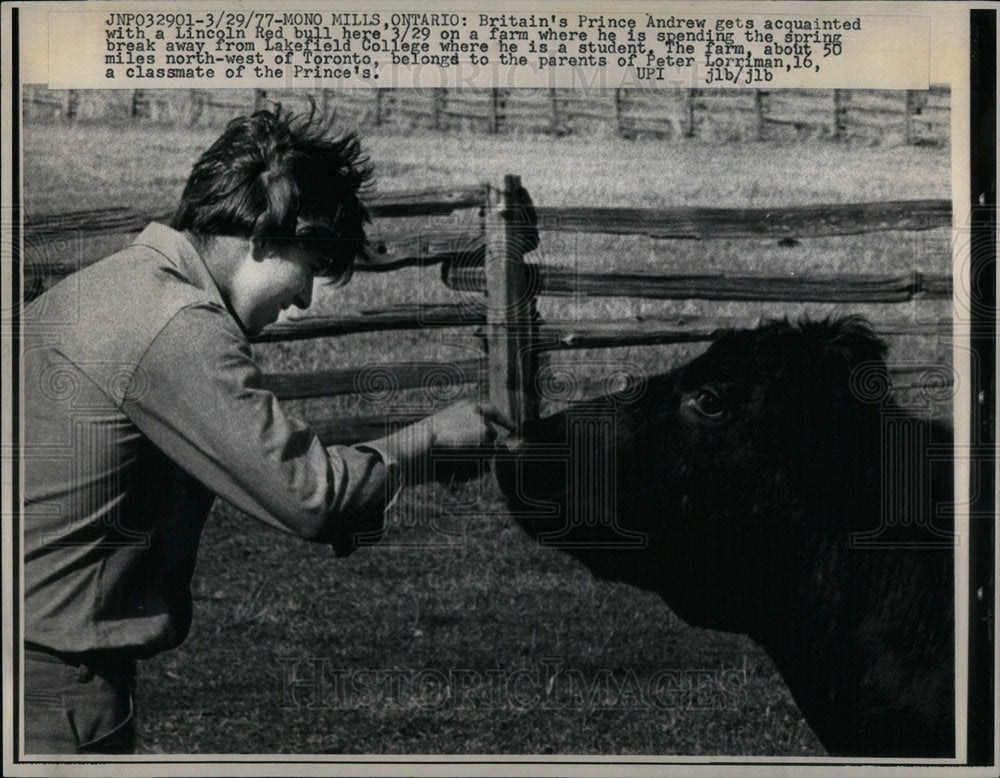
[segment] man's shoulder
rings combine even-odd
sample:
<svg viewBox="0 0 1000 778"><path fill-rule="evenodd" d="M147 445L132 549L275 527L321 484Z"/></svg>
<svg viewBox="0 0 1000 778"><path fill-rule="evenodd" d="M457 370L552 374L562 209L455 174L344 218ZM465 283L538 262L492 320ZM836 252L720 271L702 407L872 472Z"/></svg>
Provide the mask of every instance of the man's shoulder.
<svg viewBox="0 0 1000 778"><path fill-rule="evenodd" d="M157 318L198 302L211 301L214 296L197 285L177 259L149 245L134 243L121 251L104 259L81 272L81 281L84 287L83 292L88 302L96 306L131 304L127 297L142 303L147 315Z"/></svg>
<svg viewBox="0 0 1000 778"><path fill-rule="evenodd" d="M37 318L56 321L57 314L73 314L84 315L89 311L100 312L102 318L118 306L131 304L136 313L144 312L154 316L170 309L178 309L203 299L218 301L218 295L204 288L205 280L194 275L182 257L182 250L178 246L180 236L162 225L152 225L130 245L70 275L49 289L28 307L26 315L33 313Z"/></svg>
<svg viewBox="0 0 1000 778"><path fill-rule="evenodd" d="M50 343L66 359L89 371L85 366L100 372L100 364L113 363L119 367L138 364L146 351L170 322L190 311L199 310L216 320L221 328L239 331L213 289L204 289L179 257L155 242L144 242L140 240L68 277L37 298L24 312L26 338Z"/></svg>

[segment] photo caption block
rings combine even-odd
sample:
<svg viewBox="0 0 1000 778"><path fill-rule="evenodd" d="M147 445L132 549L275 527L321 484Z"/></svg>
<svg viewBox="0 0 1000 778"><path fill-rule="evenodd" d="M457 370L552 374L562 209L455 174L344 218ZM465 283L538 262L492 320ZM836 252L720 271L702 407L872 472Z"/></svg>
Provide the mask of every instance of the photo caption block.
<svg viewBox="0 0 1000 778"><path fill-rule="evenodd" d="M102 3L99 8L78 6L49 12L49 88L166 88L259 87L404 88L408 87L597 88L874 88L925 89L929 82L930 22L926 15L866 13L864 5L837 3L758 5L621 3L606 11L588 10L585 4L533 4L468 3L450 8L399 4L352 6L332 4Z"/></svg>

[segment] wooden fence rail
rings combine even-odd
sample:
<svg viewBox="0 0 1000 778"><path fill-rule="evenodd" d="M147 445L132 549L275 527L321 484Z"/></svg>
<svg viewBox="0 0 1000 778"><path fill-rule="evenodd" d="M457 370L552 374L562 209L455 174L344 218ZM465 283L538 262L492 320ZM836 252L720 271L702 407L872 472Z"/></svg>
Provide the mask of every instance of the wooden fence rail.
<svg viewBox="0 0 1000 778"><path fill-rule="evenodd" d="M40 216L27 214L24 227L26 239L53 239L74 231L90 234L139 232L152 221L169 221L173 214L173 209L159 207L139 209L124 207L86 209ZM375 195L365 200L372 218L386 218L416 216L449 215L459 209L481 207L485 202L485 189L481 187L468 187L459 189L449 188L406 190Z"/></svg>
<svg viewBox="0 0 1000 778"><path fill-rule="evenodd" d="M373 237L370 241L372 256L369 261L358 263L354 270L364 273L369 272L377 273L387 272L407 267L424 267L456 261L481 264L484 247L482 235L473 233L461 233L455 236L425 236L390 238ZM99 245L95 251L82 246L79 252L73 250L51 255L30 251L24 270L26 290L30 290L29 299L44 290L44 283L54 281L57 277L67 275L101 259L105 252ZM43 240L26 241L26 246L42 246ZM47 237L44 242L50 242L59 238Z"/></svg>
<svg viewBox="0 0 1000 778"><path fill-rule="evenodd" d="M464 303L460 304L432 304L392 306L385 310L363 312L352 316L304 316L272 325L253 337L253 341L260 343L283 342L379 331L409 330L474 326L484 325L486 321L485 307L481 304Z"/></svg>
<svg viewBox="0 0 1000 778"><path fill-rule="evenodd" d="M370 365L363 368L345 369L304 373L277 373L265 375L263 386L281 399L301 399L356 394L377 396L382 393L411 388L431 388L445 384L458 384L481 382L487 373L486 359L471 359L453 363L403 364Z"/></svg>
<svg viewBox="0 0 1000 778"><path fill-rule="evenodd" d="M951 203L947 200L914 200L877 203L835 204L763 208L736 208L680 207L657 209L570 207L536 207L539 230L645 235L654 238L691 239L697 240L841 236L894 230L913 231L947 227L951 225Z"/></svg>
<svg viewBox="0 0 1000 778"><path fill-rule="evenodd" d="M811 205L790 207L729 209L694 207L679 207L662 209L535 207L539 231L563 231L646 236L659 239L773 239L829 237L889 231L918 231L949 227L951 220L951 202L946 200L917 200L876 203ZM446 282L457 289L480 291L484 283L467 266L483 264L485 245L482 230L371 239L371 261L357 265L360 272L380 272L447 263ZM171 213L163 209L114 208L78 211L27 219L25 226L26 244L35 246L72 237L138 232L152 221L169 221ZM389 193L369 200L369 209L375 218L446 215L462 209L483 207L487 192L481 188L435 189ZM100 258L100 254L80 252L67 259L66 251L52 257L43 252L30 256L26 269L26 289L39 288L39 279L74 271ZM545 271L543 282L548 294L563 294L572 288L567 280L556 271ZM587 295L602 285L585 274L578 274L576 290ZM917 286L909 292L939 294L947 291L931 278L929 288ZM893 295L901 294L899 281L876 280L876 284L891 286ZM684 281L667 281L675 295L684 293ZM742 282L734 281L736 291L742 288ZM737 299L786 299L790 298L742 298ZM694 279L692 289L702 283Z"/></svg>
<svg viewBox="0 0 1000 778"><path fill-rule="evenodd" d="M448 394L450 387L462 384L487 385L491 379L488 360L480 358L451 363L371 364L357 368L305 373L277 373L264 376L263 386L285 400L360 394L378 401L393 397L397 391L420 388ZM551 322L541 326L534 337L534 352L561 349L602 348L641 345L669 345L711 341L727 330L755 327L766 317L682 317L636 317L618 320L594 320L561 324ZM311 424L325 444L357 442L378 437L390 431L386 426L418 419L419 415L403 414L313 420ZM932 321L878 320L872 324L881 335L939 336L949 331L952 325L951 318ZM602 378L580 377L574 381L576 391L572 398L564 397L565 389L558 387L550 392L557 399L581 399L618 388L615 383L625 379L642 381L642 377L613 374ZM898 389L922 388L927 367L889 364L894 384ZM535 383L535 402L544 391L544 380ZM932 378L936 381L942 377L936 373Z"/></svg>
<svg viewBox="0 0 1000 778"><path fill-rule="evenodd" d="M951 296L951 280L949 276L915 272L899 276L853 274L819 277L698 275L668 275L582 272L534 265L537 279L531 282L536 294L553 296L630 297L653 299L695 299L727 301L762 301L844 303L892 303L909 301L917 297L946 298ZM460 291L486 292L486 273L482 268L447 266L443 279L448 287Z"/></svg>
<svg viewBox="0 0 1000 778"><path fill-rule="evenodd" d="M151 222L170 222L174 211L164 208L143 208L114 207L101 209L89 209L39 216L27 215L24 226L25 244L29 249L25 265L25 288L33 295L42 292L44 280L71 273L102 258L106 246L88 251L83 239L105 235L119 235L139 232ZM482 232L443 232L429 235L379 237L370 238L371 260L356 267L362 272L384 272L406 267L421 267L456 259L474 257L484 251ZM393 218L448 215L463 209L482 208L486 196L484 187L468 187L459 189L446 188L398 191L368 198L366 204L373 218ZM76 241L56 254L42 249L47 243Z"/></svg>
<svg viewBox="0 0 1000 778"><path fill-rule="evenodd" d="M324 446L339 444L351 444L378 439L394 431L405 424L416 422L422 418L420 414L411 413L388 415L384 414L350 417L320 418L306 419L307 423Z"/></svg>
<svg viewBox="0 0 1000 778"><path fill-rule="evenodd" d="M537 349L542 350L587 349L626 346L671 345L712 341L727 330L757 327L767 317L738 317L724 318L702 317L668 317L643 316L620 319L593 319L582 322L569 322L562 324L552 321L543 324L538 328ZM952 326L951 318L924 322L889 320L874 321L873 326L880 335L938 336L947 333Z"/></svg>
<svg viewBox="0 0 1000 778"><path fill-rule="evenodd" d="M871 203L839 203L767 208L717 208L685 206L655 209L608 207L535 207L539 230L642 235L659 238L699 240L838 236L895 230L916 231L950 226L952 217L950 200L903 200ZM173 211L162 208L142 209L118 208L92 209L26 218L25 238L34 241L55 240L71 233L100 234L138 232L152 221L169 221ZM486 193L481 189L408 191L388 194L366 201L373 218L446 215L461 209L483 207Z"/></svg>

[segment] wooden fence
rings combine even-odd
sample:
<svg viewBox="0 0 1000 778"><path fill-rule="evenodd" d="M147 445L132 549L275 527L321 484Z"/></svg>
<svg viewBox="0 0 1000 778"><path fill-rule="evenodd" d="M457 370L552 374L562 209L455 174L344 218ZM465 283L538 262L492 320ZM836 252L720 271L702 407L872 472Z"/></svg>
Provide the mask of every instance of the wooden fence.
<svg viewBox="0 0 1000 778"><path fill-rule="evenodd" d="M934 85L929 90L815 90L601 89L579 90L545 89L382 89L289 91L243 90L136 90L114 99L98 93L75 90L52 92L35 87L24 90L27 115L77 121L86 117L154 121L185 125L216 124L262 105L268 100L297 103L312 95L321 109L359 118L358 124L422 126L442 131L461 128L490 133L524 131L563 135L604 129L621 137L717 137L746 140L764 140L798 134L836 139L894 137L907 144L938 144L949 138L950 89Z"/></svg>
<svg viewBox="0 0 1000 778"><path fill-rule="evenodd" d="M930 200L754 209L680 208L645 210L626 208L551 208L532 205L517 176L507 176L502 185L389 193L369 202L372 218L427 217L477 208L479 225L465 234L399 239L372 238L374 259L358 268L362 272L386 272L400 268L439 265L443 282L454 290L485 292L485 301L418 306L402 304L349 316L308 316L270 326L254 339L258 342L290 341L367 332L462 327L477 328L485 348L479 357L455 363L382 365L307 373L266 375L264 384L284 400L355 394L370 369L399 389L418 388L442 380L459 384L487 381L490 399L517 420L532 417L539 411L538 356L546 351L708 341L727 328L755 326L753 317L650 316L547 323L536 315L538 295L620 296L669 299L898 303L918 298L950 299L952 286L950 276L907 272L896 275L859 274L818 277L648 274L644 273L578 273L524 262L548 231L614 233L682 239L782 239L945 228L951 224L951 202ZM142 211L123 208L58 214L26 222L27 261L24 287L36 295L48 284L77 269L45 251L46 247L69 236L130 234L168 215L156 209ZM385 434L385 416L315 419L311 421L324 443L353 442ZM939 335L950 331L952 320L914 322L887 318L873 323L881 335ZM79 264L85 265L101 257L83 255Z"/></svg>

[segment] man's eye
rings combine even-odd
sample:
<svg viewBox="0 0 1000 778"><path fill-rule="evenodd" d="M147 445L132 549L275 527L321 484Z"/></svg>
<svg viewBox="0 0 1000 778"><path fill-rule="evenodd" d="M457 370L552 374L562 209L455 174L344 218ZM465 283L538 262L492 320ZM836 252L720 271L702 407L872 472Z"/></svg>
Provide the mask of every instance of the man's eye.
<svg viewBox="0 0 1000 778"><path fill-rule="evenodd" d="M723 414L725 410L725 405L720 395L710 388L702 387L698 392L694 399L693 408L701 415L707 418L717 418Z"/></svg>

